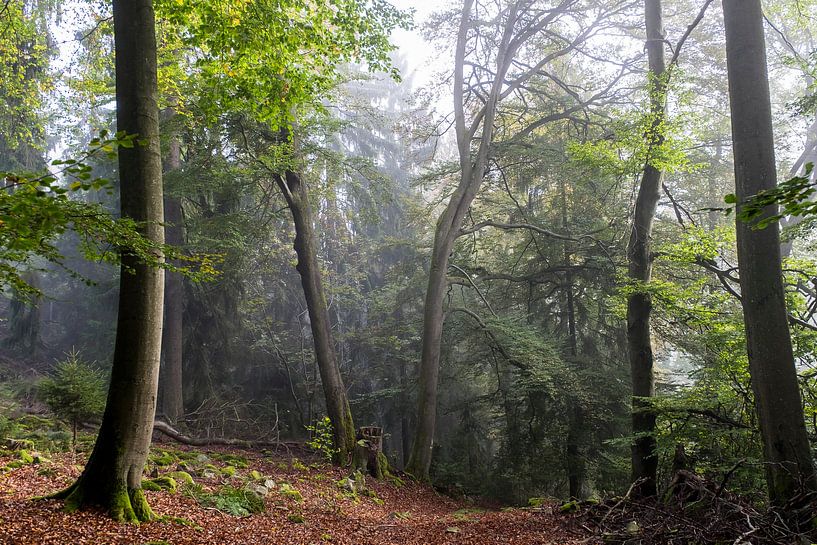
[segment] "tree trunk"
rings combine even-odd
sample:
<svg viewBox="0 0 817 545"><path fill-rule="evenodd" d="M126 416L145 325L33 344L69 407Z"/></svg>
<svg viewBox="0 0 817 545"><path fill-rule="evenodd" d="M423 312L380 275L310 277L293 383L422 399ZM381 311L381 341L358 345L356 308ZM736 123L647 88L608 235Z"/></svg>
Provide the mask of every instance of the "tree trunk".
<svg viewBox="0 0 817 545"><path fill-rule="evenodd" d="M568 479L570 498L581 499L589 495L586 474L586 446L588 434L586 412L582 404L581 395L571 400L571 405L568 409L568 431L566 439L566 467ZM563 243L563 263L565 267L565 312L568 346L568 360L577 366L582 365L578 360L578 344L575 312L573 274L570 269L571 261L571 253L568 240ZM565 180L560 179L561 214L562 228L563 232L569 232Z"/></svg>
<svg viewBox="0 0 817 545"><path fill-rule="evenodd" d="M123 253L116 342L107 404L95 446L82 474L72 486L55 496L65 498L66 509L73 510L89 505L101 506L116 520L136 522L151 519L152 513L142 493L141 480L152 433L158 383L162 321L163 271L143 264L130 255ZM119 163L122 215L144 223L143 234L154 242L163 243L162 174L157 99L156 48L153 7L150 0L113 0L116 65L117 129L128 134L136 134L145 144L119 150Z"/></svg>
<svg viewBox="0 0 817 545"><path fill-rule="evenodd" d="M183 359L183 298L184 294L183 279L179 273L165 271L164 320L162 335L162 365L160 377L162 412L171 424L175 424L184 416L182 363ZM165 238L167 243L178 247L184 243L182 207L179 198L164 196ZM180 143L176 134L171 136L166 164L167 172L177 170L181 167ZM170 115L174 114L171 108Z"/></svg>
<svg viewBox="0 0 817 545"><path fill-rule="evenodd" d="M627 320L628 353L631 367L632 387L632 425L635 438L632 447L632 481L640 484L633 489L636 496L655 496L657 491L656 484L657 464L655 431L656 417L647 398L653 397L655 388L653 371L654 361L650 331L651 297L643 286L650 281L652 272L651 235L663 174L653 164L652 150L661 146L664 142L663 129L666 93L663 26L661 0L645 0L645 22L647 37L646 47L648 52L651 119L649 132L646 136L648 145L648 154L635 206L632 230L627 249L629 278L635 283L634 292L628 297Z"/></svg>
<svg viewBox="0 0 817 545"><path fill-rule="evenodd" d="M737 221L737 244L741 291L751 379L764 447L766 477L772 504L782 506L802 490L813 492L817 487L805 425L787 321L782 278L778 224L759 230L743 221ZM776 187L776 168L761 4L759 0L723 0L735 175L736 194L739 203L760 192ZM765 214L776 213L776 206L769 206Z"/></svg>
<svg viewBox="0 0 817 545"><path fill-rule="evenodd" d="M436 225L427 289L424 305L421 359L419 373L418 411L412 448L406 471L421 480L428 480L436 425L436 409L441 341L443 322L443 304L447 287L447 272L450 256L463 221L482 183L493 135L493 125L499 100L502 79L507 71L509 62L506 56L510 34L504 36L497 57L497 79L491 90L484 108L481 136L477 153L472 157L472 143L475 137L466 127L464 104L464 88L463 73L473 0L465 0L460 23L455 58L454 85L455 118L460 166L460 182Z"/></svg>
<svg viewBox="0 0 817 545"><path fill-rule="evenodd" d="M300 276L308 311L316 356L326 401L327 412L333 427L334 446L338 450L335 463L347 463L353 451L355 443L355 431L346 391L337 362L331 331L331 326L321 276L317 250L317 241L314 230L311 208L306 187L298 174L288 170L284 176L276 175L275 179L287 202L293 217L295 230L294 248L298 257L297 270Z"/></svg>

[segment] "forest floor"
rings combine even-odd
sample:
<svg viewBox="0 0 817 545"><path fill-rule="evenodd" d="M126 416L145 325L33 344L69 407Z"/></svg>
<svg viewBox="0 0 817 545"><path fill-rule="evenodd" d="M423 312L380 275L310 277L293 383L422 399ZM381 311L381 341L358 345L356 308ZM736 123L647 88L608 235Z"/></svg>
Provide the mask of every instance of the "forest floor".
<svg viewBox="0 0 817 545"><path fill-rule="evenodd" d="M173 444L160 444L153 447L147 470L159 485L174 488L145 492L158 520L140 524L118 524L100 512L90 511L69 514L62 511L62 502L50 500L32 501L33 497L49 494L68 485L79 475L85 455L55 454L48 459L30 461L19 452L0 455L0 542L4 545L168 545L213 544L221 545L292 544L407 544L425 545L448 544L544 544L574 544L595 542L573 517L562 515L556 503L525 509L490 509L440 495L428 486L398 479L380 483L368 476L364 483L347 479L349 471L282 453L222 448L191 449ZM160 478L171 474L173 481Z"/></svg>

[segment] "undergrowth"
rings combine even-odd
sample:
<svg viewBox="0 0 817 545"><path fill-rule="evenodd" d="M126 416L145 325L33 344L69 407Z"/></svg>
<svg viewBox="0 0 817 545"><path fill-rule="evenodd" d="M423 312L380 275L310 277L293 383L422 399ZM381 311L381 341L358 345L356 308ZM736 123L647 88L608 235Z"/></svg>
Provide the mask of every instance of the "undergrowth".
<svg viewBox="0 0 817 545"><path fill-rule="evenodd" d="M253 491L246 488L238 488L228 485L220 488L214 492L207 491L200 484L184 485L181 491L186 495L196 500L201 506L214 508L234 516L248 516L255 513L265 512L265 506L263 498Z"/></svg>

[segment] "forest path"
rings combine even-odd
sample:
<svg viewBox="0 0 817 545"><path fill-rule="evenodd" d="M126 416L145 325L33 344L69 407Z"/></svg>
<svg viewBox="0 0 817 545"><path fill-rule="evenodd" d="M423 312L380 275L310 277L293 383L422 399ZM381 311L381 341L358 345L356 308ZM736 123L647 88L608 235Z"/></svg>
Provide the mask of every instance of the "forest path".
<svg viewBox="0 0 817 545"><path fill-rule="evenodd" d="M184 469L194 475L199 502L190 492L147 491L148 500L161 520L139 525L118 524L99 512L63 513L61 501L30 502L30 498L55 491L74 481L80 470L68 454L55 455L51 460L7 470L0 475L0 545L186 545L327 544L370 545L405 544L428 545L447 544L568 545L588 542L588 536L553 504L538 509L486 510L440 495L427 486L406 482L403 486L367 479L368 494L353 494L341 484L348 471L319 464L306 465L297 459L277 454L222 448L192 450L162 443L154 447L149 468L156 475ZM213 500L223 488L261 487L266 481L269 492L264 500L266 511L248 516L234 516L200 503L202 496ZM19 455L0 456L0 467L19 459Z"/></svg>

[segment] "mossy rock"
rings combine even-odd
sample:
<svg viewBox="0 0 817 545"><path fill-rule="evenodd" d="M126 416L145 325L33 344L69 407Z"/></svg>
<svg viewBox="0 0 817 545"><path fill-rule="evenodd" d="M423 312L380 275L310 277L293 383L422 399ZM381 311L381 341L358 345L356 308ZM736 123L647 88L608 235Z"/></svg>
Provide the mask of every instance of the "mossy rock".
<svg viewBox="0 0 817 545"><path fill-rule="evenodd" d="M541 507L547 503L548 499L544 497L532 497L528 499L528 506L531 507L537 507L535 508Z"/></svg>
<svg viewBox="0 0 817 545"><path fill-rule="evenodd" d="M299 524L304 524L305 520L302 514L295 513L287 516L287 519L291 522Z"/></svg>
<svg viewBox="0 0 817 545"><path fill-rule="evenodd" d="M231 465L228 465L221 469L221 473L226 476L229 477L234 477L236 472L236 467Z"/></svg>
<svg viewBox="0 0 817 545"><path fill-rule="evenodd" d="M33 455L28 452L29 451L24 449L19 452L18 456L19 460L22 464L32 464L36 461Z"/></svg>
<svg viewBox="0 0 817 545"><path fill-rule="evenodd" d="M143 481L142 488L149 491L158 491L165 490L175 494L178 486L176 480L169 476L165 475L156 478Z"/></svg>
<svg viewBox="0 0 817 545"><path fill-rule="evenodd" d="M245 469L249 467L248 461L245 457L227 453L219 454L221 453L211 454L213 458L235 468L241 469Z"/></svg>
<svg viewBox="0 0 817 545"><path fill-rule="evenodd" d="M191 462L197 461L198 453L194 451L179 451L175 453L177 457L180 460Z"/></svg>
<svg viewBox="0 0 817 545"><path fill-rule="evenodd" d="M256 470L252 470L249 472L249 476L252 480L256 481L260 481L265 479L263 475L259 472Z"/></svg>
<svg viewBox="0 0 817 545"><path fill-rule="evenodd" d="M159 455L154 456L151 461L156 465L164 467L169 466L176 462L177 458L168 452L166 451L162 451Z"/></svg>
<svg viewBox="0 0 817 545"><path fill-rule="evenodd" d="M568 501L560 506L560 512L565 513L573 513L579 510L579 502L575 501Z"/></svg>
<svg viewBox="0 0 817 545"><path fill-rule="evenodd" d="M166 476L176 480L177 484L189 486L194 484L194 480L192 476L188 473L184 471L176 471L165 474Z"/></svg>
<svg viewBox="0 0 817 545"><path fill-rule="evenodd" d="M297 489L293 488L290 484L286 483L282 483L279 488L279 493L286 498L292 499L297 502L303 501L303 497L301 493Z"/></svg>

